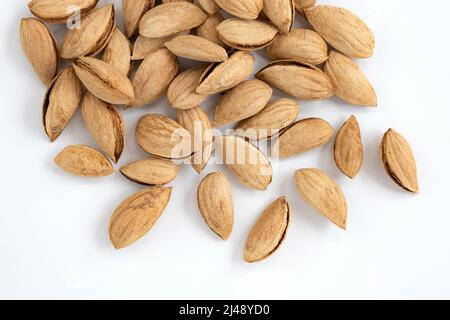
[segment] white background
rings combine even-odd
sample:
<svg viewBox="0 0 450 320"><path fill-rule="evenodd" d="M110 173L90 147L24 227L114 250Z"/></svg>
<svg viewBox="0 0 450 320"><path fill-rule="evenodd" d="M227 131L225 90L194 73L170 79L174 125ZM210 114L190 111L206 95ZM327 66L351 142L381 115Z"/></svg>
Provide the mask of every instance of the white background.
<svg viewBox="0 0 450 320"><path fill-rule="evenodd" d="M223 167L209 166L201 176L218 169L224 170L232 183L235 203L235 228L229 241L223 242L207 228L197 209L196 190L201 178L187 165L173 184L173 196L167 209L150 233L136 244L122 251L114 251L108 239L107 226L110 215L118 203L141 188L118 174L100 179L85 179L67 175L52 163L53 158L65 145L82 143L95 146L78 113L57 142L50 144L42 129L41 118L41 102L45 89L34 75L20 48L18 30L20 18L29 16L25 1L6 0L0 13L2 49L0 53L2 114L0 118L1 141L0 174L0 298L77 298L214 299L385 298L450 298L450 212L449 208L450 116L449 2L445 0L424 1L388 0L329 0L330 4L345 6L364 19L376 35L376 51L372 59L358 61L378 92L379 107L375 109L352 108L336 99L320 102L301 102L301 117L321 116L338 128L350 114L355 114L360 121L365 147L365 161L360 175L353 182L341 175L332 159L332 143L309 153L284 161L276 168L273 182L266 192L252 191L240 185ZM328 173L341 184L349 204L348 231L342 231L305 205L296 194L293 179L294 170L306 167L317 167ZM275 255L260 263L249 265L242 258L245 238L254 221L268 204L281 195L287 195L291 209L291 223L286 241ZM379 159L379 145L382 134L391 126L409 139L416 154L420 178L420 195L414 196L403 191L391 182L384 172ZM127 144L120 165L147 155L135 145L134 131L137 120L146 113L157 112L175 115L163 99L156 105L126 112ZM214 101L205 106L212 114ZM62 35L61 28L56 28L58 38ZM266 63L261 57L257 68Z"/></svg>

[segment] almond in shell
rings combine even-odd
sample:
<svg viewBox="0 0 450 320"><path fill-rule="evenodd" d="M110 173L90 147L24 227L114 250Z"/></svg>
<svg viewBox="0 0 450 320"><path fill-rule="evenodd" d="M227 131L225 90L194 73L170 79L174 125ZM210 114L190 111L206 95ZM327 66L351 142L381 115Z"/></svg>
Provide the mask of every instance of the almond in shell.
<svg viewBox="0 0 450 320"><path fill-rule="evenodd" d="M360 129L358 122L355 116L352 115L344 124L338 132L334 144L334 157L336 164L343 174L353 179L359 173L363 160L363 148Z"/></svg>
<svg viewBox="0 0 450 320"><path fill-rule="evenodd" d="M224 48L208 40L198 36L192 35L182 35L172 39L164 44L171 52L178 56L197 61L214 62L220 62L224 61L228 59L228 55Z"/></svg>
<svg viewBox="0 0 450 320"><path fill-rule="evenodd" d="M155 3L155 0L122 0L122 9L124 20L125 29L125 33L128 38L131 38L138 30L139 23L142 17L149 9L154 7Z"/></svg>
<svg viewBox="0 0 450 320"><path fill-rule="evenodd" d="M264 7L263 9L265 14L279 30L283 33L288 33L291 29L294 21L295 13L295 5L293 0L264 0Z"/></svg>
<svg viewBox="0 0 450 320"><path fill-rule="evenodd" d="M223 42L220 38L216 29L217 27L224 19L223 15L219 12L215 14L208 17L203 24L196 28L196 32L195 30L196 35L204 38L214 43L223 47L225 46Z"/></svg>
<svg viewBox="0 0 450 320"><path fill-rule="evenodd" d="M214 15L216 13L221 9L214 0L194 0L194 2L193 3L200 7L207 13L210 15Z"/></svg>
<svg viewBox="0 0 450 320"><path fill-rule="evenodd" d="M32 0L28 5L31 13L41 20L51 23L58 23L62 24L66 23L69 18L75 13L76 13L75 8L83 16L96 6L98 0Z"/></svg>
<svg viewBox="0 0 450 320"><path fill-rule="evenodd" d="M216 0L216 3L224 10L230 14L237 17L244 19L257 19L264 5L263 0Z"/></svg>
<svg viewBox="0 0 450 320"><path fill-rule="evenodd" d="M110 64L126 75L128 75L130 71L131 67L131 45L129 41L125 35L116 27L113 32L111 38L104 51L103 54L102 60Z"/></svg>
<svg viewBox="0 0 450 320"><path fill-rule="evenodd" d="M206 69L205 65L188 69L180 73L171 83L168 89L167 94L167 98L172 107L176 109L186 110L197 106L208 98L208 95L204 95L196 93L196 89L200 79Z"/></svg>
<svg viewBox="0 0 450 320"><path fill-rule="evenodd" d="M141 184L151 186L161 186L169 183L173 181L177 176L179 172L179 167L171 161L162 159L152 158L147 158L147 159L136 161L132 163L126 165L121 168L120 171L125 177L131 181Z"/></svg>

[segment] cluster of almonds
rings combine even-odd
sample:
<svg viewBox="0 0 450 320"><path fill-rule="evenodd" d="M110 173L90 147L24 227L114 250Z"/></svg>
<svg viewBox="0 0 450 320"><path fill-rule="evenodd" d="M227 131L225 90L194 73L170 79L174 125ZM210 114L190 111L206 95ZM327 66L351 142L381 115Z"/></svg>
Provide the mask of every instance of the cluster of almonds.
<svg viewBox="0 0 450 320"><path fill-rule="evenodd" d="M225 0L163 1L159 5L153 0L122 0L126 33L116 27L114 5L95 8L98 0L32 0L28 6L35 18L22 19L20 32L23 49L38 76L48 88L43 105L44 128L51 141L57 139L79 106L87 128L101 149L116 164L124 148L124 123L121 115L113 105L121 105L127 108L141 107L153 103L167 92L168 102L178 112L176 121L160 114L147 114L139 120L136 130L137 141L152 157L123 166L120 171L128 179L151 187L135 194L123 201L112 215L109 228L110 238L115 248L124 248L138 240L150 230L164 210L171 196L171 188L162 187L175 179L180 169L172 160L190 158L194 170L201 174L215 147L227 166L245 186L264 191L272 181L272 169L270 161L251 141L276 138L271 154L280 158L292 157L327 143L333 135L333 127L325 120L312 118L296 121L299 111L298 103L290 99L270 100L274 87L298 99L307 100L325 99L335 95L353 105L372 107L377 105L376 93L362 71L351 58L366 58L372 56L375 38L366 24L348 10L326 5L315 6L315 0ZM322 171L315 169L300 169L294 175L298 192L306 202L338 226L345 229L347 218L347 204L341 188ZM198 207L208 226L224 240L228 238L233 228L234 214L231 186L223 173L215 172L206 176L198 187ZM284 239L289 222L289 206L284 196L273 202L260 217L250 232L245 247L245 259L250 262L262 260L275 251ZM418 193L418 186L415 161L409 143L398 133L391 129L384 135L381 146L382 160L388 174L399 185L408 191ZM88 146L74 145L66 148L56 156L55 161L65 171L82 176L105 176L115 172L106 155ZM358 120L352 115L338 132L334 145L334 156L337 166L346 176L353 178L359 173L363 159L363 148ZM65 23L71 17L70 6L76 6L81 14L81 27L68 30L59 49L45 23ZM250 51L263 49L273 61L256 73L255 79L247 80L253 71L255 59ZM199 105L209 97L224 92L217 105L213 125ZM236 123L237 134L212 137L211 128ZM209 63L180 72L177 57ZM314 30L292 28L296 10L305 17ZM229 158L230 148L244 153L244 159L238 163ZM200 141L192 141L195 123L200 123L202 134ZM60 59L72 61L72 65L58 73ZM130 82L132 60L141 61ZM234 17L224 19L221 10ZM190 148L175 148L188 144Z"/></svg>

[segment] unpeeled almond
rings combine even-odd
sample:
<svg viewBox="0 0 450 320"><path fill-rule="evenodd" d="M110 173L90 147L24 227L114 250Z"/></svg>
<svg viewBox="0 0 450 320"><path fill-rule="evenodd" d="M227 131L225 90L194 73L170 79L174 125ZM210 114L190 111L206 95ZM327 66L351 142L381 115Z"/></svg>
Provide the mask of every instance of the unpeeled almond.
<svg viewBox="0 0 450 320"><path fill-rule="evenodd" d="M180 73L171 83L168 89L167 94L167 98L171 106L176 109L186 110L197 106L208 98L208 95L205 95L196 93L196 89L201 78L206 68L205 66L201 66L188 69Z"/></svg>
<svg viewBox="0 0 450 320"><path fill-rule="evenodd" d="M257 19L264 5L263 0L216 0L216 3L224 10L232 15L245 19Z"/></svg>
<svg viewBox="0 0 450 320"><path fill-rule="evenodd" d="M190 35L182 35L172 39L164 44L171 52L180 57L182 57L197 61L214 62L220 62L224 61L228 59L228 55L224 48L208 40L198 36Z"/></svg>
<svg viewBox="0 0 450 320"><path fill-rule="evenodd" d="M110 40L105 48L103 53L102 60L110 64L123 73L128 76L131 68L131 45L129 41L125 35L116 27L113 32Z"/></svg>
<svg viewBox="0 0 450 320"><path fill-rule="evenodd" d="M358 122L355 116L352 115L343 125L336 135L334 146L334 157L336 164L343 174L353 179L359 173L363 160L363 148L360 129Z"/></svg>
<svg viewBox="0 0 450 320"><path fill-rule="evenodd" d="M169 183L173 181L177 176L179 172L179 167L171 161L163 159L151 158L147 158L147 159L136 161L126 165L121 168L120 171L125 177L131 181L141 184L151 186L161 186Z"/></svg>
<svg viewBox="0 0 450 320"><path fill-rule="evenodd" d="M142 17L149 9L154 7L155 3L155 0L122 0L122 9L124 21L125 31L127 37L130 38L138 31L139 22Z"/></svg>
<svg viewBox="0 0 450 320"><path fill-rule="evenodd" d="M97 5L98 0L33 0L27 5L32 13L41 20L51 23L58 23L63 24L69 19L71 15L75 13L75 8L83 16L93 8Z"/></svg>
<svg viewBox="0 0 450 320"><path fill-rule="evenodd" d="M294 21L295 13L295 5L293 0L264 0L264 6L263 10L266 15L278 28L282 33L288 33L291 29Z"/></svg>

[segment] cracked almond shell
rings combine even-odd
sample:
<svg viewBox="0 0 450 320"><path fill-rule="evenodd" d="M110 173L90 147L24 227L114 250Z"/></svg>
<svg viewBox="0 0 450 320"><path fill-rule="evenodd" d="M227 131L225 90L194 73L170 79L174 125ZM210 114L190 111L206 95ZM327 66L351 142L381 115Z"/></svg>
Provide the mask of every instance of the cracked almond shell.
<svg viewBox="0 0 450 320"><path fill-rule="evenodd" d="M167 188L155 187L142 190L125 199L115 210L110 220L109 227L109 233L110 239L115 249L122 249L129 246L137 241L148 233L160 217L165 209L171 197L172 188Z"/></svg>
<svg viewBox="0 0 450 320"><path fill-rule="evenodd" d="M179 172L179 167L171 161L163 159L151 158L146 159L137 161L126 165L121 168L120 171L127 179L136 183L149 186L161 186L169 183L173 181L177 176Z"/></svg>
<svg viewBox="0 0 450 320"><path fill-rule="evenodd" d="M343 125L336 135L334 146L334 157L336 164L343 174L352 179L359 173L363 160L363 148L360 129L358 122L355 116L352 115Z"/></svg>
<svg viewBox="0 0 450 320"><path fill-rule="evenodd" d="M289 206L285 197L280 197L267 207L258 219L248 235L245 245L244 254L244 259L248 262L253 263L267 258L275 252L279 248L286 236L290 218Z"/></svg>

